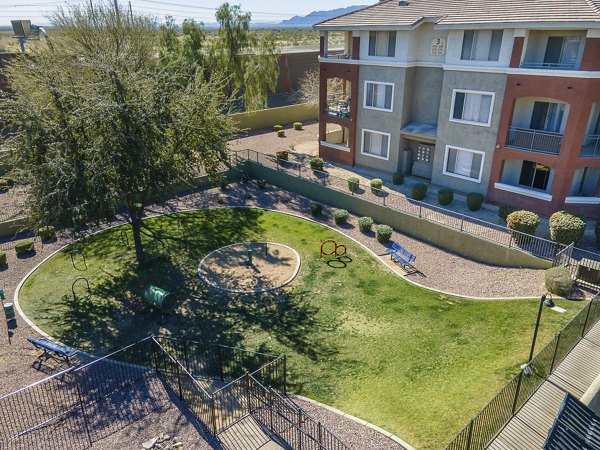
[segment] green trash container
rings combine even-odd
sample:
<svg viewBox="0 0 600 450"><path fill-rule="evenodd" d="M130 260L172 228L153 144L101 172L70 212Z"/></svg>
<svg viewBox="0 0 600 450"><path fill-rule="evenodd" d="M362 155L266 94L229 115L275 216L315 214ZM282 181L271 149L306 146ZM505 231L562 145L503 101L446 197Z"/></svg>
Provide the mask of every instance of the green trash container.
<svg viewBox="0 0 600 450"><path fill-rule="evenodd" d="M171 310L175 307L174 300L172 294L158 287L153 285L149 285L144 292L143 297L146 303L155 308L159 309L164 312Z"/></svg>
<svg viewBox="0 0 600 450"><path fill-rule="evenodd" d="M3 305L5 317L6 317L6 321L10 321L16 318L14 308L12 303L7 302Z"/></svg>

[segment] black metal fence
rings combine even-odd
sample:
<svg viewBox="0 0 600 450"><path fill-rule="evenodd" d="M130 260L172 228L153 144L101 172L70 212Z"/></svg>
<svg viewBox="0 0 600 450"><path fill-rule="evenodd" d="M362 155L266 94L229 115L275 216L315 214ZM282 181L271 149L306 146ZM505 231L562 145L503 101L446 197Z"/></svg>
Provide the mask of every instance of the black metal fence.
<svg viewBox="0 0 600 450"><path fill-rule="evenodd" d="M76 367L72 367L15 392L0 397L0 449L57 448L81 449L86 448L153 412L160 413L171 400L164 388L168 388L206 429L216 436L246 417L263 414L267 403L274 407L271 415L280 421L294 420L286 411L292 408L291 403L276 393L275 389L286 392L286 358L219 345L206 344L163 337L149 337L109 355ZM303 421L296 424L304 448L347 450L339 440L318 423L296 408L293 413ZM295 437L281 436L292 443ZM318 442L319 447L309 446L309 442ZM269 430L274 433L280 428L273 426Z"/></svg>
<svg viewBox="0 0 600 450"><path fill-rule="evenodd" d="M600 319L600 296L598 294L532 359L531 363L519 372L456 436L446 448L448 450L484 450L511 419L555 370L577 344Z"/></svg>
<svg viewBox="0 0 600 450"><path fill-rule="evenodd" d="M352 190L347 179L337 177L326 172L313 170L307 167L305 163L279 160L273 155L264 154L253 150L241 150L236 153L237 162L251 161L261 165L326 187L348 195L355 196L367 201L382 205L396 211L446 226L454 229L509 248L513 248L553 262L558 253L566 247L562 244L538 237L525 234L508 228L440 207L411 199L397 193L373 188L359 183L352 183ZM600 254L588 252L588 257L600 265Z"/></svg>
<svg viewBox="0 0 600 450"><path fill-rule="evenodd" d="M597 254L584 250L576 248L573 248L562 257L554 265L561 265L568 268L573 278L580 284L594 288L600 289L600 260L597 259Z"/></svg>

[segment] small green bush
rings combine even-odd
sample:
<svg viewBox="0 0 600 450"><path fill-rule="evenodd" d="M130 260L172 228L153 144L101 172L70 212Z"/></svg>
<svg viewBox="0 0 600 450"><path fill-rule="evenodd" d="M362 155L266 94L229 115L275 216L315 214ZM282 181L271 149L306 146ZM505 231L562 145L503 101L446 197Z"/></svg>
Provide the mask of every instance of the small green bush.
<svg viewBox="0 0 600 450"><path fill-rule="evenodd" d="M371 192L376 195L382 190L383 186L383 182L381 179L377 178L370 181Z"/></svg>
<svg viewBox="0 0 600 450"><path fill-rule="evenodd" d="M360 183L360 181L358 177L351 177L349 178L348 179L348 188L350 192L355 192L359 189Z"/></svg>
<svg viewBox="0 0 600 450"><path fill-rule="evenodd" d="M428 188L427 184L421 183L417 183L412 186L412 198L416 200L422 200L425 198Z"/></svg>
<svg viewBox="0 0 600 450"><path fill-rule="evenodd" d="M8 265L7 264L7 257L6 252L2 251L0 251L0 266Z"/></svg>
<svg viewBox="0 0 600 450"><path fill-rule="evenodd" d="M381 224L376 226L376 237L377 241L383 244L385 244L389 242L392 236L393 230L390 226Z"/></svg>
<svg viewBox="0 0 600 450"><path fill-rule="evenodd" d="M453 200L453 191L449 189L440 189L438 193L438 200L439 204L445 206L450 204Z"/></svg>
<svg viewBox="0 0 600 450"><path fill-rule="evenodd" d="M276 125L273 127L275 132L279 132L279 131L283 130L283 126L281 125Z"/></svg>
<svg viewBox="0 0 600 450"><path fill-rule="evenodd" d="M289 152L285 150L284 151L280 151L276 152L276 156L277 160L282 161L288 161L289 157Z"/></svg>
<svg viewBox="0 0 600 450"><path fill-rule="evenodd" d="M44 240L52 239L56 237L55 227L51 226L45 226L47 227L43 227L38 230L38 235Z"/></svg>
<svg viewBox="0 0 600 450"><path fill-rule="evenodd" d="M374 222L372 218L367 216L359 218L358 222L359 230L364 233L371 232L372 228Z"/></svg>
<svg viewBox="0 0 600 450"><path fill-rule="evenodd" d="M553 241L566 245L579 241L583 236L587 225L584 219L579 216L566 211L559 211L550 216L549 223L550 236Z"/></svg>
<svg viewBox="0 0 600 450"><path fill-rule="evenodd" d="M257 185L259 189L265 189L265 188L267 184L266 180L262 179L258 179L257 181Z"/></svg>
<svg viewBox="0 0 600 450"><path fill-rule="evenodd" d="M505 221L507 220L507 216L516 210L513 206L509 205L501 205L499 208L498 212L498 216L504 220Z"/></svg>
<svg viewBox="0 0 600 450"><path fill-rule="evenodd" d="M312 202L311 201L310 206L311 215L314 217L320 216L322 213L323 208L322 204L321 204L317 202Z"/></svg>
<svg viewBox="0 0 600 450"><path fill-rule="evenodd" d="M349 216L349 212L347 210L343 209L338 209L334 210L333 215L334 220L337 225L341 225L346 224Z"/></svg>
<svg viewBox="0 0 600 450"><path fill-rule="evenodd" d="M0 178L0 191L6 191L9 189L8 180L3 178Z"/></svg>
<svg viewBox="0 0 600 450"><path fill-rule="evenodd" d="M313 170L319 171L323 171L324 166L324 162L322 158L317 157L310 159L310 168Z"/></svg>
<svg viewBox="0 0 600 450"><path fill-rule="evenodd" d="M17 254L17 255L24 254L35 251L35 244L33 239L26 239L20 241L15 244L15 250Z"/></svg>
<svg viewBox="0 0 600 450"><path fill-rule="evenodd" d="M393 174L392 179L392 183L395 185L402 185L404 182L404 174L400 172L397 172Z"/></svg>
<svg viewBox="0 0 600 450"><path fill-rule="evenodd" d="M545 285L547 290L551 293L565 297L569 295L573 287L574 281L568 269L564 267L560 266L548 269L545 273Z"/></svg>
<svg viewBox="0 0 600 450"><path fill-rule="evenodd" d="M299 131L303 129L303 125L302 122L294 122L293 125L294 130L295 130Z"/></svg>
<svg viewBox="0 0 600 450"><path fill-rule="evenodd" d="M600 221L599 219L596 223L595 228L595 232L597 247L600 248Z"/></svg>
<svg viewBox="0 0 600 450"><path fill-rule="evenodd" d="M520 210L512 213L507 216L507 227L513 230L530 235L535 235L536 230L540 223L540 219L538 215L532 212L524 210Z"/></svg>
<svg viewBox="0 0 600 450"><path fill-rule="evenodd" d="M280 138L284 138L286 137L285 130L280 130L278 131L277 132L277 136Z"/></svg>
<svg viewBox="0 0 600 450"><path fill-rule="evenodd" d="M467 194L466 201L468 209L472 211L478 211L482 206L485 199L485 197L480 193L474 192L472 192Z"/></svg>

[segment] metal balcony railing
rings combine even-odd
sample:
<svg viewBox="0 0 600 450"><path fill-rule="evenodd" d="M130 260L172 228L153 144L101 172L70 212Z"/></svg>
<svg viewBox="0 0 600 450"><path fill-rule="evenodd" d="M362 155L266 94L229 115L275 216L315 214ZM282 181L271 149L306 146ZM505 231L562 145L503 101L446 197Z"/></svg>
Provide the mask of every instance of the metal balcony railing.
<svg viewBox="0 0 600 450"><path fill-rule="evenodd" d="M576 63L553 63L535 62L531 62L523 61L520 66L521 68L534 69L560 70L577 70L577 66Z"/></svg>
<svg viewBox="0 0 600 450"><path fill-rule="evenodd" d="M600 158L600 135L585 135L582 145L580 153L580 157L585 157Z"/></svg>
<svg viewBox="0 0 600 450"><path fill-rule="evenodd" d="M509 127L507 138L506 146L513 148L547 154L558 155L561 147L563 135L559 133L513 127Z"/></svg>
<svg viewBox="0 0 600 450"><path fill-rule="evenodd" d="M333 116L346 119L351 119L350 108L350 102L346 101L340 101L338 102L328 102L324 112L326 115Z"/></svg>
<svg viewBox="0 0 600 450"><path fill-rule="evenodd" d="M332 59L352 59L352 53L350 52L346 52L334 51L332 52L327 52L324 56L325 58Z"/></svg>

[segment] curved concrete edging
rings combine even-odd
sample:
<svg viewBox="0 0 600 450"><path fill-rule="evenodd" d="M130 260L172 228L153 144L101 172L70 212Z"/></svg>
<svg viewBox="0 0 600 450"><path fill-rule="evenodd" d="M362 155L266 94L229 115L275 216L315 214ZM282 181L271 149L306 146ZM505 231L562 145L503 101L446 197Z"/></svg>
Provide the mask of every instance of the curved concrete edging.
<svg viewBox="0 0 600 450"><path fill-rule="evenodd" d="M238 245L251 244L255 244L260 242L239 242L227 245L214 250L205 256L199 263L197 272L200 278L207 284L212 287L225 292L228 292L244 294L256 294L274 291L285 286L294 280L300 270L301 262L300 256L296 250L284 244L272 242L264 242L268 245L270 244L286 248L294 254L296 258L296 266L291 276L282 283L276 286L266 288L251 290L232 289L224 287L208 279L202 271L202 267L204 264L205 260L214 254L224 249Z"/></svg>
<svg viewBox="0 0 600 450"><path fill-rule="evenodd" d="M343 417L365 426L383 435L396 443L401 445L407 450L415 450L411 445L397 436L375 425L357 417L346 413L338 409L334 408L330 406L300 395L292 394L294 396L308 403L318 406Z"/></svg>

